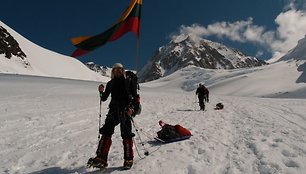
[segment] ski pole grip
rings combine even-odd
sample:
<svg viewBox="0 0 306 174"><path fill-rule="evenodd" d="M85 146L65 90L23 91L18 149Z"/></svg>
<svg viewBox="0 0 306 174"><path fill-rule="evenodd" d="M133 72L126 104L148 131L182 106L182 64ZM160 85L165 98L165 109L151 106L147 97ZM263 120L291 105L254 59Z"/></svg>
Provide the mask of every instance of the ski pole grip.
<svg viewBox="0 0 306 174"><path fill-rule="evenodd" d="M105 92L104 91L104 85L102 84L100 84L98 88L98 91L101 93Z"/></svg>

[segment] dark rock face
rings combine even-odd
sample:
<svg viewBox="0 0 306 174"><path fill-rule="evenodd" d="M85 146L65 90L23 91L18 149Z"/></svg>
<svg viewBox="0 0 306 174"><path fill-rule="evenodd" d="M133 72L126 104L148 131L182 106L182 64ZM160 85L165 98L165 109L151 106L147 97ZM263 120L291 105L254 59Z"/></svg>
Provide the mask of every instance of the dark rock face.
<svg viewBox="0 0 306 174"><path fill-rule="evenodd" d="M88 62L84 64L86 65L86 66L93 71L98 73L102 75L103 76L107 76L107 73L106 73L108 69L106 66L102 66L94 63L95 62Z"/></svg>
<svg viewBox="0 0 306 174"><path fill-rule="evenodd" d="M23 61L26 57L26 54L23 52L19 46L18 42L14 39L6 29L1 26L0 27L0 54L5 54L5 57L9 59L14 55L15 56L20 57Z"/></svg>

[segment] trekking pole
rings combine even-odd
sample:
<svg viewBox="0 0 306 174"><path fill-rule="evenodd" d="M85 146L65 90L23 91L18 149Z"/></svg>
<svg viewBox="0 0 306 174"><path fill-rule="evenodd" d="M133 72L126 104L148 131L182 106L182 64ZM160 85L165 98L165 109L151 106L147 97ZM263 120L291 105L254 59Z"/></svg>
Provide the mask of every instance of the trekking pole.
<svg viewBox="0 0 306 174"><path fill-rule="evenodd" d="M195 100L194 104L195 102L194 106L194 110L196 110L196 107L197 103L196 105L197 101L197 93L195 96Z"/></svg>
<svg viewBox="0 0 306 174"><path fill-rule="evenodd" d="M146 148L145 149L144 143L141 138L137 128L132 117L130 117L131 120L134 127L136 131L136 133L138 137L145 152L144 153L145 156L148 156L149 154L149 153Z"/></svg>
<svg viewBox="0 0 306 174"><path fill-rule="evenodd" d="M104 86L102 83L101 86L100 84L98 88L100 100L99 116L99 123L98 127L99 125L98 130L98 144L100 140L100 131L99 133L101 126L101 116L102 110L101 112L102 105L102 101L101 97L104 90Z"/></svg>
<svg viewBox="0 0 306 174"><path fill-rule="evenodd" d="M136 143L135 139L133 137L133 143L134 141L136 151L138 155L140 158L141 159L143 159L143 157L141 156L137 146Z"/></svg>
<svg viewBox="0 0 306 174"><path fill-rule="evenodd" d="M101 126L101 114L102 102L100 98L100 103L99 116L99 122L98 135L98 143L100 139L100 133L99 133Z"/></svg>

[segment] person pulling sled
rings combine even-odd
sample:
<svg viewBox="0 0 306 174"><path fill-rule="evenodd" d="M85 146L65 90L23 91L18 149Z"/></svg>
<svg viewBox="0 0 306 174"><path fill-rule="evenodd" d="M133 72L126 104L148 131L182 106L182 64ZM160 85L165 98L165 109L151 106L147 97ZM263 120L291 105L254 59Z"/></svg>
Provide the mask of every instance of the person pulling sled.
<svg viewBox="0 0 306 174"><path fill-rule="evenodd" d="M99 87L100 95L100 101L106 101L111 93L111 101L110 101L108 114L106 115L105 124L98 130L101 135L96 153L96 157L90 158L87 164L88 167L94 167L102 169L107 167L108 154L112 143L112 136L114 132L115 127L120 124L120 128L123 146L124 154L124 160L123 167L127 169L131 168L133 164L133 139L132 139L135 135L132 131L131 117L134 117L136 113L139 108L139 95L137 95L137 82L130 78L127 78L125 72L123 65L119 63L113 65L111 73L111 79L106 85L105 92L103 85Z"/></svg>

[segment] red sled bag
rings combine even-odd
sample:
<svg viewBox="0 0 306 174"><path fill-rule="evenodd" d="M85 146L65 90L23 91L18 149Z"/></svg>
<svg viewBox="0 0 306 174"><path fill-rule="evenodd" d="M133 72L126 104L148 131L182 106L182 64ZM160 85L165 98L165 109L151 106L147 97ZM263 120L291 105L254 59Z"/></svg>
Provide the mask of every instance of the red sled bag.
<svg viewBox="0 0 306 174"><path fill-rule="evenodd" d="M192 135L192 134L189 130L185 128L180 125L175 125L175 126L168 124L167 124L160 120L159 123L159 124L162 128L161 130L157 132L157 136L155 139L163 143L168 143L182 140L189 139Z"/></svg>
<svg viewBox="0 0 306 174"><path fill-rule="evenodd" d="M192 135L190 131L187 129L179 125L175 125L175 127L174 125L175 129L180 135L185 136L191 136Z"/></svg>

